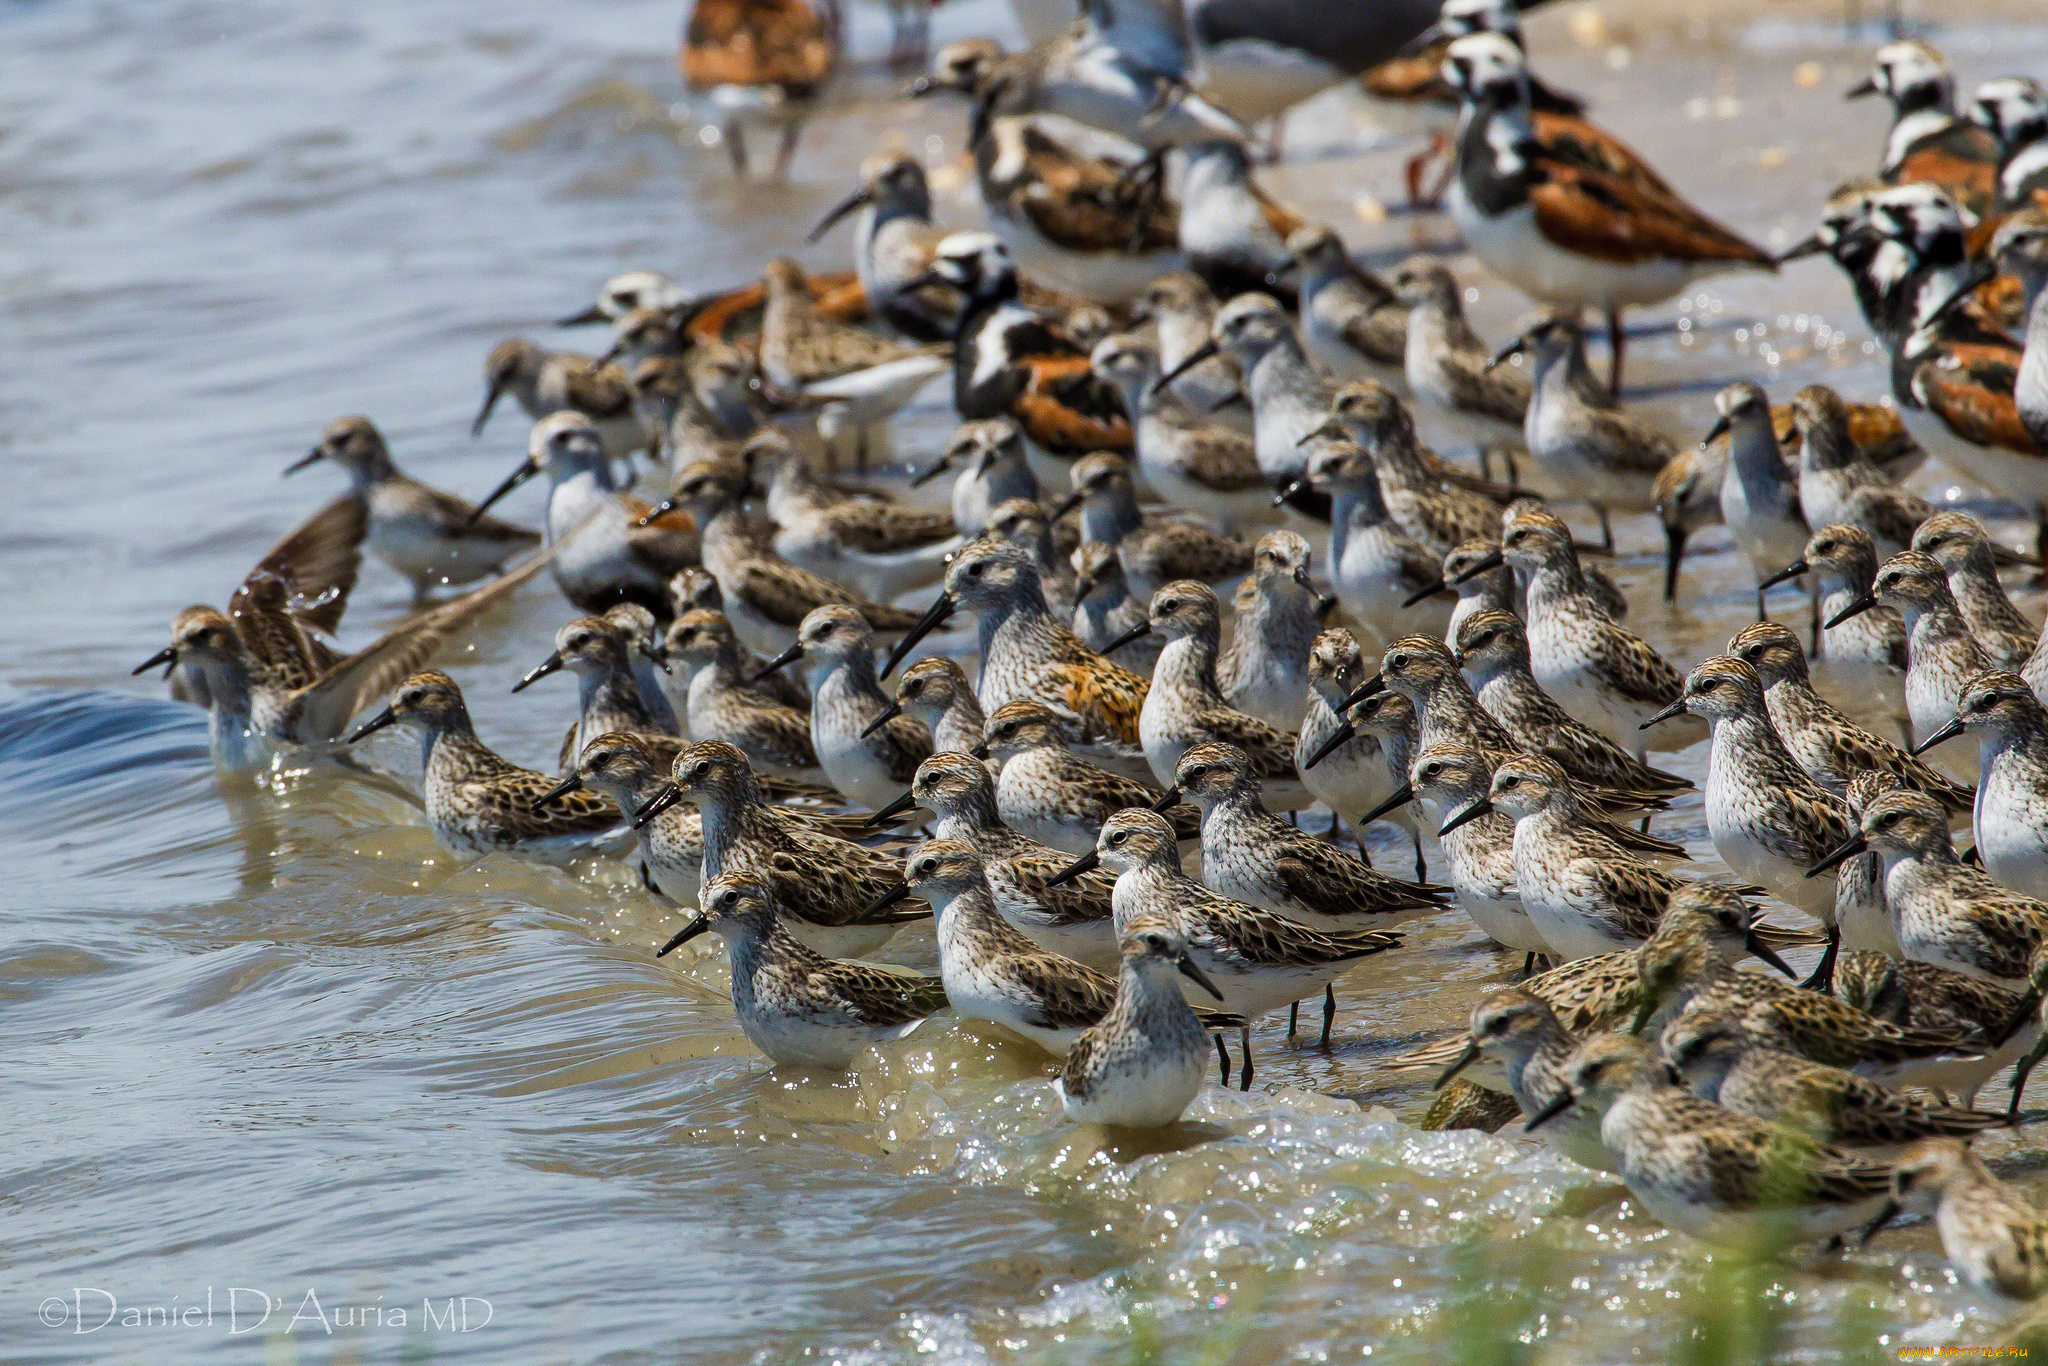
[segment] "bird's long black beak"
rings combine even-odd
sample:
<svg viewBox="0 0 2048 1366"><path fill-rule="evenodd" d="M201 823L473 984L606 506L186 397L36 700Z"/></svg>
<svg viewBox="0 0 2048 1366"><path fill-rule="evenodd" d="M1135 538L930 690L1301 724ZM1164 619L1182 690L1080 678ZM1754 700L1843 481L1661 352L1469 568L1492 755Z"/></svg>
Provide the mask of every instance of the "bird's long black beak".
<svg viewBox="0 0 2048 1366"><path fill-rule="evenodd" d="M895 817L911 809L917 802L913 791L907 791L867 817L865 823L871 827L879 827L887 823Z"/></svg>
<svg viewBox="0 0 2048 1366"><path fill-rule="evenodd" d="M342 742L346 745L353 745L369 735L396 723L398 718L393 708L388 706L348 735Z"/></svg>
<svg viewBox="0 0 2048 1366"><path fill-rule="evenodd" d="M1909 752L1916 757L1922 755L1933 748L1964 733L1966 726L1959 715L1952 719L1921 742L1911 747Z"/></svg>
<svg viewBox="0 0 2048 1366"><path fill-rule="evenodd" d="M1163 813L1180 804L1184 798L1184 794L1178 783L1168 787L1162 795L1151 804L1150 809L1156 813Z"/></svg>
<svg viewBox="0 0 2048 1366"><path fill-rule="evenodd" d="M872 190L863 185L829 210L808 233L805 239L807 243L815 244L839 221L856 210L873 202Z"/></svg>
<svg viewBox="0 0 2048 1366"><path fill-rule="evenodd" d="M1298 438L1295 444L1297 448L1308 444L1316 439L1326 439L1348 441L1350 437L1341 424L1334 419L1326 419L1323 423Z"/></svg>
<svg viewBox="0 0 2048 1366"><path fill-rule="evenodd" d="M138 676L160 665L164 665L166 670L164 677L168 678L177 661L177 646L167 646L153 655L131 670L131 676Z"/></svg>
<svg viewBox="0 0 2048 1366"><path fill-rule="evenodd" d="M1866 76L1865 78L1845 91L1843 98L1847 100L1859 99L1877 93L1879 88L1876 83L1874 76Z"/></svg>
<svg viewBox="0 0 2048 1366"><path fill-rule="evenodd" d="M1776 263L1780 265L1809 256L1825 253L1827 246L1817 231L1798 242L1776 257Z"/></svg>
<svg viewBox="0 0 2048 1366"><path fill-rule="evenodd" d="M1731 418L1725 414L1721 414L1698 443L1703 447L1709 445L1716 439L1729 431L1732 424Z"/></svg>
<svg viewBox="0 0 2048 1366"><path fill-rule="evenodd" d="M324 447L316 447L281 471L281 476L287 477L324 459L326 455Z"/></svg>
<svg viewBox="0 0 2048 1366"><path fill-rule="evenodd" d="M1401 604L1404 609L1410 608L1430 598L1449 591L1449 586L1440 576L1434 583L1410 595Z"/></svg>
<svg viewBox="0 0 2048 1366"><path fill-rule="evenodd" d="M866 725L860 733L860 738L865 739L872 735L896 717L904 714L900 701L892 701L875 719Z"/></svg>
<svg viewBox="0 0 2048 1366"><path fill-rule="evenodd" d="M473 509L465 523L465 527L472 526L480 519L488 509L527 480L540 472L540 466L529 456L520 463L509 476Z"/></svg>
<svg viewBox="0 0 2048 1366"><path fill-rule="evenodd" d="M912 488L920 487L934 479L948 468L950 457L942 453L934 462L921 471L917 472L911 479L908 486Z"/></svg>
<svg viewBox="0 0 2048 1366"><path fill-rule="evenodd" d="M1503 551L1495 550L1458 573L1447 582L1453 585L1463 584L1482 573L1501 567L1505 563Z"/></svg>
<svg viewBox="0 0 2048 1366"><path fill-rule="evenodd" d="M1664 721L1685 713L1687 709L1682 696L1679 700L1662 709L1639 726L1639 731L1648 729Z"/></svg>
<svg viewBox="0 0 2048 1366"><path fill-rule="evenodd" d="M1095 851L1090 851L1080 857L1049 879L1044 885L1047 889L1070 882L1099 866L1099 854Z"/></svg>
<svg viewBox="0 0 2048 1366"><path fill-rule="evenodd" d="M521 678L510 690L516 694L538 680L560 670L564 666L565 662L559 651L555 651Z"/></svg>
<svg viewBox="0 0 2048 1366"><path fill-rule="evenodd" d="M657 951L657 958L664 957L685 943L711 929L709 920L701 911Z"/></svg>
<svg viewBox="0 0 2048 1366"><path fill-rule="evenodd" d="M1301 767L1305 770L1312 769L1331 753L1342 745L1355 737L1356 731L1352 722L1345 718L1320 747L1305 760Z"/></svg>
<svg viewBox="0 0 2048 1366"><path fill-rule="evenodd" d="M941 592L926 613L896 645L878 673L878 677L887 677L895 671L913 647L950 617L957 606L950 593Z"/></svg>
<svg viewBox="0 0 2048 1366"><path fill-rule="evenodd" d="M556 320L555 326L565 328L592 325L608 321L607 315L600 306L594 304L577 313Z"/></svg>
<svg viewBox="0 0 2048 1366"><path fill-rule="evenodd" d="M479 436L506 386L505 381L494 379L489 383L485 397L470 429L473 439Z"/></svg>
<svg viewBox="0 0 2048 1366"><path fill-rule="evenodd" d="M1441 21L1432 24L1400 47L1397 52L1397 57L1411 57L1424 51L1445 35L1443 25Z"/></svg>
<svg viewBox="0 0 2048 1366"><path fill-rule="evenodd" d="M1528 1120L1523 1127L1525 1132L1532 1132L1563 1113L1572 1107L1576 1099L1570 1089L1566 1088L1551 1102L1545 1106Z"/></svg>
<svg viewBox="0 0 2048 1366"><path fill-rule="evenodd" d="M1494 808L1489 798L1483 798L1449 817L1438 830L1439 840L1452 831L1473 820L1493 812Z"/></svg>
<svg viewBox="0 0 2048 1366"><path fill-rule="evenodd" d="M1367 825L1412 802L1416 798L1412 784L1404 782L1396 791L1374 808L1357 819L1355 824L1360 827Z"/></svg>
<svg viewBox="0 0 2048 1366"><path fill-rule="evenodd" d="M582 776L573 774L530 803L533 810L545 809L563 797L582 788L584 784Z"/></svg>
<svg viewBox="0 0 2048 1366"><path fill-rule="evenodd" d="M633 818L632 826L635 830L644 828L661 814L683 799L682 790L671 780L664 784Z"/></svg>
<svg viewBox="0 0 2048 1366"><path fill-rule="evenodd" d="M1299 477L1288 481L1277 489L1272 500L1272 505L1278 507L1286 504L1309 486L1306 477Z"/></svg>
<svg viewBox="0 0 2048 1366"><path fill-rule="evenodd" d="M1767 589L1801 576L1810 571L1810 565L1802 558L1793 562L1765 579L1759 585L1760 590Z"/></svg>
<svg viewBox="0 0 2048 1366"><path fill-rule="evenodd" d="M1667 542L1664 581L1664 599L1668 602L1675 601L1683 557L1689 534L1686 528L1666 523L1664 530Z"/></svg>
<svg viewBox="0 0 2048 1366"><path fill-rule="evenodd" d="M1486 363L1485 370L1490 371L1509 361L1512 357L1526 350L1529 341L1525 334L1514 338L1492 355Z"/></svg>
<svg viewBox="0 0 2048 1366"><path fill-rule="evenodd" d="M789 647L753 673L747 680L750 685L758 682L775 673L803 656L802 642L793 642Z"/></svg>
<svg viewBox="0 0 2048 1366"><path fill-rule="evenodd" d="M1056 523L1082 504L1087 498L1088 490L1084 488L1075 490L1063 499L1051 512L1050 520Z"/></svg>
<svg viewBox="0 0 2048 1366"><path fill-rule="evenodd" d="M1177 960L1176 965L1180 972L1194 982L1220 1003L1225 999L1223 995L1206 974L1195 963L1190 955L1184 951Z"/></svg>
<svg viewBox="0 0 2048 1366"><path fill-rule="evenodd" d="M1847 605L1838 613L1824 623L1824 629L1831 629L1880 605L1874 596L1866 594Z"/></svg>
<svg viewBox="0 0 2048 1366"><path fill-rule="evenodd" d="M1163 392L1171 383L1196 366L1218 354L1221 348L1213 338L1199 346L1168 372L1164 373L1151 385L1151 392L1155 394Z"/></svg>
<svg viewBox="0 0 2048 1366"><path fill-rule="evenodd" d="M1153 629L1149 619L1139 623L1106 645L1101 652L1106 657L1124 646L1149 635Z"/></svg>
<svg viewBox="0 0 2048 1366"><path fill-rule="evenodd" d="M986 760L990 754L990 746L988 741L984 740L971 747L968 752L972 758Z"/></svg>
<svg viewBox="0 0 2048 1366"><path fill-rule="evenodd" d="M1375 672L1343 699L1337 709L1340 713L1347 711L1361 701L1384 690L1386 685L1383 672Z"/></svg>
<svg viewBox="0 0 2048 1366"><path fill-rule="evenodd" d="M1866 1246L1877 1233L1881 1231L1903 1212L1901 1207L1893 1200L1888 1200L1877 1215L1858 1232L1857 1243L1858 1248Z"/></svg>
<svg viewBox="0 0 2048 1366"><path fill-rule="evenodd" d="M1467 1045L1455 1061L1442 1072L1432 1085L1432 1091L1439 1091L1458 1075L1463 1070L1477 1060L1482 1054L1482 1050L1476 1041L1468 1041Z"/></svg>
<svg viewBox="0 0 2048 1366"><path fill-rule="evenodd" d="M899 881L862 912L861 920L870 920L889 908L910 898L912 894L908 881Z"/></svg>
<svg viewBox="0 0 2048 1366"><path fill-rule="evenodd" d="M1835 868L1850 858L1867 851L1868 841L1862 832L1858 831L1829 853L1817 864L1803 875L1807 878L1816 877Z"/></svg>
<svg viewBox="0 0 2048 1366"><path fill-rule="evenodd" d="M1759 937L1755 929L1751 928L1745 935L1744 943L1747 950L1754 956L1780 972L1790 980L1797 980L1797 975L1772 948Z"/></svg>

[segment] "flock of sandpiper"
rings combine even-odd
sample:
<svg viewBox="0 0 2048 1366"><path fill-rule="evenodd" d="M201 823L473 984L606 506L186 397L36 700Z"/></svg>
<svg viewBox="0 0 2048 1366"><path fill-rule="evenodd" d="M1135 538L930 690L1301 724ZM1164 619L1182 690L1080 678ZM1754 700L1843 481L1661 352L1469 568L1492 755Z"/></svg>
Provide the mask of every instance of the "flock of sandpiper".
<svg viewBox="0 0 2048 1366"><path fill-rule="evenodd" d="M218 765L364 761L355 743L395 725L419 740L427 821L460 854L630 850L649 893L695 911L662 954L708 930L727 942L738 1024L776 1062L840 1070L942 1009L1003 1026L1063 1060L1057 1086L1073 1118L1124 1127L1173 1124L1207 1081L1212 1040L1226 1084L1251 1085L1250 1019L1321 997L1328 1041L1336 981L1413 919L1455 909L1522 959L1520 980L1475 1002L1468 1029L1394 1060L1457 1081L1454 1123L1520 1122L1681 1230L1725 1244L1874 1232L1899 1209L1932 1214L1960 1277L2017 1299L2048 1290L2048 1223L1967 1148L1972 1134L2017 1120L2025 1074L2048 1048L2048 639L2008 599L1999 569L2040 563L1898 484L1928 457L2048 518L2048 92L2024 77L1988 82L1961 115L1943 59L1917 40L1882 47L1868 85L1897 111L1876 176L1830 196L1814 236L1776 260L1696 210L1633 152L1530 74L1513 7L1494 0L1448 0L1437 22L1362 78L1373 99L1450 131L1449 210L1480 262L1551 310L1499 351L1481 343L1441 262L1417 257L1384 280L1355 264L1337 235L1266 197L1234 117L1144 54L1172 35L1123 2L1022 55L974 41L942 47L915 90L964 93L989 231L943 231L918 161L882 153L815 235L855 218L854 272L814 277L784 258L750 288L693 296L651 270L617 276L578 322L609 322L616 341L601 361L515 339L490 352L480 430L505 396L534 419L524 460L479 507L404 475L370 420L341 418L302 462L340 465L352 487L275 547L221 610L187 608L160 654L175 695L208 708ZM1842 267L1893 367L1884 404L1808 386L1783 406L1747 381L1721 390L1713 432L1683 448L1619 402L1621 309L1669 298L1704 274L1823 253ZM514 691L566 669L581 693L555 772L519 767L484 745L434 652L543 570L578 612ZM1722 520L1755 572L1759 620L1687 673L1626 625L1628 601L1593 561L1619 515L1653 513L1668 534L1670 596L1690 531ZM846 473L892 461L892 416L943 376L962 422L943 449L911 456L912 486L949 475L950 506L929 511ZM1739 885L1683 875L1685 850L1647 827L1694 785L1648 761L1706 738L1705 823ZM365 548L416 585L421 611L354 654L330 645ZM1384 819L1413 835L1414 882L1379 871L1340 838ZM904 924L936 916L939 975L862 962ZM543 535L484 511L533 476L548 484ZM1812 599L1811 634L1764 619L1766 590L1799 579ZM1135 143L1124 162L1075 149L1056 114ZM1596 515L1603 541L1585 546L1535 488ZM1592 308L1610 333L1608 374L1589 366L1579 318ZM1976 1109L1980 1086L2011 1064L2010 1110ZM1815 691L1808 658L1864 710L1854 719ZM715 70L719 32L691 25L697 71ZM1765 922L1766 898L1818 921L1819 931ZM1823 948L1802 984L1782 952ZM658 501L629 492L645 452ZM1475 470L1428 445L1500 456Z"/></svg>

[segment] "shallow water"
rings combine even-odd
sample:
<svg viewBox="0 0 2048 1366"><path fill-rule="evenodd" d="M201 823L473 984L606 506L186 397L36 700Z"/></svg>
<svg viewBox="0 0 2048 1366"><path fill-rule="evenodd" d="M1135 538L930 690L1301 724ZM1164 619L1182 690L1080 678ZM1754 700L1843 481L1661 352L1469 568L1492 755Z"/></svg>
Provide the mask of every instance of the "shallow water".
<svg viewBox="0 0 2048 1366"><path fill-rule="evenodd" d="M738 189L676 99L667 4L359 4L344 14L222 0L160 7L23 3L0 14L0 298L6 310L0 437L18 489L5 514L10 609L0 616L0 849L15 881L0 945L5 1107L0 1109L0 1349L9 1361L895 1361L1322 1360L1443 1355L1502 1325L1555 1361L1665 1361L1685 1326L1727 1302L1729 1269L1520 1137L1418 1132L1423 1083L1385 1074L1377 1060L1463 1016L1477 990L1519 966L1446 914L1345 981L1334 1048L1289 1050L1276 1016L1258 1030L1259 1089L1203 1095L1187 1129L1140 1149L1062 1123L1038 1057L944 1018L837 1083L770 1070L732 1026L719 956L655 963L651 950L676 927L618 867L451 861L403 799L322 770L247 788L214 778L199 714L126 677L186 602L221 600L268 545L337 487L331 470L275 478L339 412L371 413L410 470L473 495L493 485L523 447L522 424L501 413L478 443L466 436L487 344L583 306L603 277L645 263L703 285L744 279L773 250L840 267L845 238L798 249L865 149L900 136L934 164L958 152L959 110L894 105L879 74L847 79L806 135L791 184ZM1785 21L1675 41L1559 13L1536 23L1537 60L1730 224L1776 246L1803 235L1825 190L1873 159L1882 112L1838 103L1865 58L1827 24ZM1752 376L1781 397L1817 377L1869 398L1883 377L1834 268L1806 261L1779 278L1728 278L1640 319L1631 383L1676 436L1702 431L1718 384ZM1995 1339L2003 1316L1958 1292L1923 1226L1856 1257L1765 1273L1789 1353L1808 1359ZM1337 99L1301 113L1272 188L1384 259L1452 237L1442 219L1386 215L1404 148L1354 149L1369 135ZM548 762L571 709L567 683L506 695L566 614L552 592L533 589L451 656L486 738L523 762ZM1686 664L1713 651L1749 614L1747 576L1717 531L1703 534L1676 607L1657 601L1659 532L1645 520L1621 527L1636 626ZM2041 30L1993 25L1941 35L1969 85L2048 55ZM363 642L404 610L403 586L367 567L342 635ZM1498 338L1524 305L1462 262L1483 332ZM983 2L940 11L938 36L1010 29L1008 11ZM948 424L935 394L905 422L903 447L920 454ZM1713 862L1696 799L1661 824ZM929 963L925 930L902 935L890 956ZM883 19L858 10L858 46L879 50ZM1993 1137L2007 1167L2034 1161Z"/></svg>

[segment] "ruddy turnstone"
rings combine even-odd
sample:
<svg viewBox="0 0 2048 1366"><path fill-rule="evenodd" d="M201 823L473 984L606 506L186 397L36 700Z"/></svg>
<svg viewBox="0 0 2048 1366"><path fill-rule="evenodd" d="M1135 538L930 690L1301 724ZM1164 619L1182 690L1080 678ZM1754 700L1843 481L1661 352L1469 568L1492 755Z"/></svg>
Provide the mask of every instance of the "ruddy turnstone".
<svg viewBox="0 0 2048 1366"><path fill-rule="evenodd" d="M1133 917L1120 935L1121 960L1115 1004L1105 1016L1082 1032L1068 1051L1058 1086L1065 1115L1078 1121L1121 1127L1158 1128L1177 1122L1206 1080L1208 1035L1176 981L1176 974L1194 982L1219 1002L1223 999L1191 956L1186 940L1168 917Z"/></svg>
<svg viewBox="0 0 2048 1366"><path fill-rule="evenodd" d="M1677 195L1629 149L1604 134L1595 155L1569 130L1535 122L1530 106L1526 59L1518 46L1504 35L1487 33L1458 38L1447 49L1442 73L1462 98L1457 137L1457 169L1450 191L1450 210L1470 246L1493 271L1542 302L1569 308L1599 308L1607 314L1611 353L1609 390L1619 394L1622 351L1621 309L1668 299L1700 277L1743 265L1775 269L1773 257L1709 218Z"/></svg>
<svg viewBox="0 0 2048 1366"><path fill-rule="evenodd" d="M1887 183L1932 182L1979 215L1993 207L1999 149L1987 131L1955 115L1954 108L1954 77L1944 57L1926 41L1903 38L1882 46L1875 55L1872 74L1846 92L1846 99L1882 93L1892 105L1893 118L1879 163L1879 173Z"/></svg>
<svg viewBox="0 0 2048 1366"><path fill-rule="evenodd" d="M2048 297L2048 203L2016 211L1995 233L1988 250L2004 270L2019 278L2025 291L2026 311L2022 330L2023 350L2014 383L2014 401L2020 422L2038 449L2048 450L2048 305L2041 302Z"/></svg>
<svg viewBox="0 0 2048 1366"><path fill-rule="evenodd" d="M1998 145L1998 167L1994 208L2002 214L2044 204L2043 192L2048 190L2048 90L2032 77L2010 76L1983 82L1973 94L1966 116L1989 133Z"/></svg>
<svg viewBox="0 0 2048 1366"><path fill-rule="evenodd" d="M539 545L539 534L489 517L473 518L473 505L421 483L398 469L380 432L366 417L339 417L327 427L318 445L284 471L288 475L324 459L342 467L350 478L353 496L364 504L367 527L363 542L369 551L412 582L416 597L425 597L432 587L467 584L497 571L516 554Z"/></svg>
<svg viewBox="0 0 2048 1366"><path fill-rule="evenodd" d="M755 1046L777 1064L845 1071L868 1047L902 1038L948 1004L941 979L893 968L826 959L794 937L778 918L769 885L755 878L728 873L706 882L699 914L661 950L664 955L708 930L726 940L732 983L732 1005L741 1029ZM1200 1051L1206 1063L1206 1040Z"/></svg>
<svg viewBox="0 0 2048 1366"><path fill-rule="evenodd" d="M477 737L460 690L446 674L428 670L403 679L386 707L349 734L345 742L351 745L388 726L399 724L420 737L425 805L429 823L439 841L453 852L480 855L502 850L544 856L587 847L619 827L623 814L611 799L593 791L557 795L543 806L538 800L558 786L554 777L512 764L484 745Z"/></svg>
<svg viewBox="0 0 2048 1366"><path fill-rule="evenodd" d="M693 0L676 58L687 90L709 102L709 112L718 119L736 177L747 177L749 164L744 131L749 124L779 130L780 140L772 174L778 181L786 175L803 123L832 74L839 55L837 19L808 0Z"/></svg>
<svg viewBox="0 0 2048 1366"><path fill-rule="evenodd" d="M2048 715L2023 677L2007 672L1997 671L1976 675L1963 685L1955 717L1914 748L1920 754L1967 731L1977 731L1981 768L1973 814L1974 837L1985 871L2001 884L2028 896L2048 898Z"/></svg>
<svg viewBox="0 0 2048 1366"><path fill-rule="evenodd" d="M598 427L579 411L563 411L543 417L532 428L526 457L474 511L476 517L531 477L545 472L550 486L544 523L552 571L564 595L583 612L601 613L618 601L636 601L665 621L669 611L667 584L677 570L700 562L698 527L689 518L660 513L619 489Z"/></svg>

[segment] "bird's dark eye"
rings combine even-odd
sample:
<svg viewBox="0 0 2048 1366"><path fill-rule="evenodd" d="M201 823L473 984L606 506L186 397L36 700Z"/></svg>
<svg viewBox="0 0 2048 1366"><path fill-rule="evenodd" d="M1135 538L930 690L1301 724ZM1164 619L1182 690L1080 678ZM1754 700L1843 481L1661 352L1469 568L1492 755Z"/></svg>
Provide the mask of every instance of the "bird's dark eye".
<svg viewBox="0 0 2048 1366"><path fill-rule="evenodd" d="M1129 836L1129 832L1120 830L1112 834L1109 843L1114 846L1120 846L1126 843Z"/></svg>
<svg viewBox="0 0 2048 1366"><path fill-rule="evenodd" d="M1889 813L1880 819L1878 823L1880 828L1887 829L1895 827L1901 819L1901 813Z"/></svg>
<svg viewBox="0 0 2048 1366"><path fill-rule="evenodd" d="M999 728L999 734L1006 736L1014 736L1018 729L1018 723L1014 721L1006 723Z"/></svg>
<svg viewBox="0 0 2048 1366"><path fill-rule="evenodd" d="M936 860L928 858L920 862L919 869L921 875L930 875L936 872L937 865Z"/></svg>
<svg viewBox="0 0 2048 1366"><path fill-rule="evenodd" d="M967 572L972 577L983 577L985 566L983 562L975 562L969 566Z"/></svg>
<svg viewBox="0 0 2048 1366"><path fill-rule="evenodd" d="M694 766L693 773L694 778L701 779L708 777L711 771L711 765L709 761L700 761Z"/></svg>
<svg viewBox="0 0 2048 1366"><path fill-rule="evenodd" d="M1519 785L1520 779L1516 777L1510 776L1503 779L1499 785L1504 789L1512 788Z"/></svg>
<svg viewBox="0 0 2048 1366"><path fill-rule="evenodd" d="M1508 1026L1508 1021L1505 1016L1491 1018L1486 1027L1486 1032L1497 1035L1504 1033Z"/></svg>

